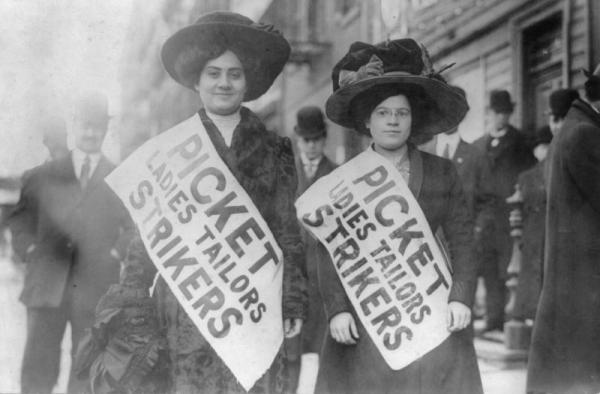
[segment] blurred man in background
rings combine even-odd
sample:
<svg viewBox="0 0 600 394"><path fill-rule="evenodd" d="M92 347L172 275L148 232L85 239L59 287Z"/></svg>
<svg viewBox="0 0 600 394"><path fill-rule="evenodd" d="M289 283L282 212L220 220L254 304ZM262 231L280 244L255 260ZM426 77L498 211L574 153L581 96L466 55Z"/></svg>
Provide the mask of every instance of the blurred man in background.
<svg viewBox="0 0 600 394"><path fill-rule="evenodd" d="M328 254L321 245L304 230L301 231L306 248L306 273L308 280L309 308L308 315L301 334L301 355L299 377L296 392L300 394L313 394L315 386L319 363L319 354L322 342L327 330L327 321L318 286L317 270L318 264L331 264ZM294 129L296 136L299 154L296 159L296 166L298 177L298 185L297 196L301 195L307 189L319 178L328 174L337 166L324 155L326 142L327 128L321 108L313 106L307 106L299 110L297 114L297 123ZM291 373L293 382L299 371L293 372L293 367Z"/></svg>
<svg viewBox="0 0 600 394"><path fill-rule="evenodd" d="M27 306L27 336L21 374L21 393L51 393L58 377L60 361L60 346L68 321L71 326L72 355L85 328L93 326L95 306L110 284L118 282L119 268L119 252L116 244L121 232L130 226L129 219L124 207L104 182L104 178L115 167L102 155L101 148L109 122L107 98L99 93L91 93L82 97L77 104L74 126L75 149L65 156L59 157L63 144L54 144L54 138L48 138L50 154L58 157L30 171L24 182L19 202L9 218L15 250L26 264L24 287L20 299ZM85 392L83 385L71 374L68 392L73 393Z"/></svg>
<svg viewBox="0 0 600 394"><path fill-rule="evenodd" d="M579 97L578 91L571 89L560 89L551 93L549 99L548 124L538 130L533 143L533 153L538 162L535 166L519 175L517 186L522 198L522 250L523 256L516 293L513 317L520 321L534 320L541 289L544 253L547 181L546 177L547 157L552 138L561 128L568 111L573 101Z"/></svg>
<svg viewBox="0 0 600 394"><path fill-rule="evenodd" d="M489 133L474 142L474 146L482 152L479 165L484 172L481 177L482 181L478 194L489 196L489 202L478 207L475 231L476 247L486 291L486 325L483 331L503 330L506 295L505 281L507 276L507 270L512 248L512 241L510 237L509 207L505 200L513 194L518 175L535 164L535 159L527 145L525 136L509 123L514 107L509 93L504 90L491 91L488 112L490 123Z"/></svg>

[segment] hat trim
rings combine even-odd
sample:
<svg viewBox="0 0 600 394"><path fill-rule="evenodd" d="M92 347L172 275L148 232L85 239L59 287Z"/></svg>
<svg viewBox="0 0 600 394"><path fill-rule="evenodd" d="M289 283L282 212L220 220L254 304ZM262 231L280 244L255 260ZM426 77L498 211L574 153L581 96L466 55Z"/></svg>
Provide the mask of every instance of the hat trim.
<svg viewBox="0 0 600 394"><path fill-rule="evenodd" d="M458 126L468 110L468 105L462 96L458 93L451 89L449 85L438 79L424 75L417 75L401 71L392 71L379 76L375 76L362 79L339 89L332 94L327 101L326 106L326 113L329 119L341 126L352 129L355 129L354 119L350 111L350 104L354 98L363 92L373 87L386 84L402 86L403 85L414 85L423 87L429 98L435 102L442 112L442 107L446 108L439 120L422 127L419 133L434 135L444 132ZM457 99L455 104L465 103L462 108L456 107L452 112L448 110L450 105L439 106L442 102L439 94L431 94L431 90L442 89L446 93L444 97L449 99L453 96ZM444 119L448 124L443 127L440 123ZM343 107L343 110L338 110L334 107ZM447 117L453 114L457 114L457 116Z"/></svg>

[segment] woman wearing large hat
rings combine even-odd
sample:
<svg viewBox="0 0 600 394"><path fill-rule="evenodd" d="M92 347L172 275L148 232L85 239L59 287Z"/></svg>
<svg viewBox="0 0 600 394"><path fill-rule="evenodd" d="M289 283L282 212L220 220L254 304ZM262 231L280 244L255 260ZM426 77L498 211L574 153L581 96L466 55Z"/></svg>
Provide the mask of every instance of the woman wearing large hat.
<svg viewBox="0 0 600 394"><path fill-rule="evenodd" d="M214 12L200 17L195 23L176 32L164 44L161 54L165 69L173 79L185 87L198 93L203 106L193 117L200 121L209 137L220 157L248 195L269 228L282 252L284 265L282 302L285 337L298 334L305 316L307 299L305 279L302 273L304 250L295 214L294 202L296 187L295 164L290 141L266 130L264 125L254 113L241 104L256 99L266 92L281 71L290 54L290 46L280 33L269 26L259 24L239 14L228 12ZM188 316L161 276L157 281L154 296L157 300L159 325L164 327L170 391L176 393L245 393L245 390ZM118 291L133 294L147 294L157 273L138 235L130 244L128 256L124 264ZM282 356L278 355L269 370L254 385L250 392L270 393L282 391ZM146 365L155 365L157 356L147 360Z"/></svg>
<svg viewBox="0 0 600 394"><path fill-rule="evenodd" d="M349 52L337 63L332 74L334 92L326 102L326 114L333 122L371 137L373 142L369 148L394 165L398 170L396 177L404 180L420 206L432 231L443 228L451 258L453 284L449 292L447 319L450 336L433 350L400 370L392 370L384 360L362 324L348 298L332 264L320 266L321 290L329 320L330 333L323 350L323 359L318 381L318 392L339 393L482 393L482 388L472 340L471 311L476 281L476 267L471 255L472 227L461 183L451 161L418 151L413 141L452 129L462 120L468 108L464 95L449 86L433 68L426 52L413 39L401 39L373 45L358 42L351 45Z"/></svg>

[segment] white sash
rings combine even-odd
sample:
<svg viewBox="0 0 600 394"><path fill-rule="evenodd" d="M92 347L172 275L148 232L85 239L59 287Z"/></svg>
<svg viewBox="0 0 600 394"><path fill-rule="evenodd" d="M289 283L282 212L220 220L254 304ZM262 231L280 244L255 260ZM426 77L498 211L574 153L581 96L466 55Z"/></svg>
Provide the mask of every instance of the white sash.
<svg viewBox="0 0 600 394"><path fill-rule="evenodd" d="M153 138L140 147L106 178L108 184L125 204L138 228L149 256L187 314L246 390L250 389L271 365L283 341L282 296L283 255L274 237L255 205L217 153L198 115L194 116Z"/></svg>
<svg viewBox="0 0 600 394"><path fill-rule="evenodd" d="M298 216L303 224L327 249L348 297L368 334L389 366L394 370L402 369L439 345L450 335L446 323L448 297L452 283L451 276L437 242L417 201L394 165L370 148L313 184L296 202Z"/></svg>

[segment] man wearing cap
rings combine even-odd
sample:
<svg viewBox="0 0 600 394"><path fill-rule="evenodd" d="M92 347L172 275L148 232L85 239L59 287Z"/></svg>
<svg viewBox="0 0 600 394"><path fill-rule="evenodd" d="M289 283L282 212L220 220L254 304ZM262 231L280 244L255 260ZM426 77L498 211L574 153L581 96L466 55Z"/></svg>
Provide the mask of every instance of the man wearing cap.
<svg viewBox="0 0 600 394"><path fill-rule="evenodd" d="M477 195L485 196L486 203L477 205L475 233L481 272L484 280L486 292L486 324L485 331L503 330L506 291L505 282L507 268L512 248L512 242L510 237L509 208L505 200L513 193L518 174L535 164L535 159L527 145L523 134L508 122L515 106L506 90L493 90L490 96L490 104L488 110L491 126L489 133L474 142L474 146L484 153L480 156L480 167L484 171Z"/></svg>
<svg viewBox="0 0 600 394"><path fill-rule="evenodd" d="M71 324L72 355L84 330L93 324L95 307L100 297L112 283L118 282L119 268L119 255L123 254L117 243L120 233L129 228L129 219L125 209L103 180L115 167L101 154L101 148L108 126L108 103L106 97L98 93L90 93L78 100L74 122L75 149L66 156L54 159L32 170L24 183L20 199L9 219L9 224L14 235L13 241L15 250L27 264L23 291L20 298L27 308L27 337L21 375L21 393L51 393L58 376L60 361L60 346L67 322ZM69 383L69 392L82 392L82 383L71 376Z"/></svg>
<svg viewBox="0 0 600 394"><path fill-rule="evenodd" d="M320 244L303 229L302 235L306 248L306 273L308 280L309 309L306 323L301 334L301 354L300 372L297 390L297 394L312 393L315 385L319 362L318 356L327 327L327 320L318 286L317 271L319 264L330 264L329 256ZM337 166L324 155L327 133L327 128L321 108L314 106L308 106L300 109L297 114L297 123L294 129L297 139L299 154L296 159L296 167L298 175L298 182L297 197L302 194L318 179L330 173Z"/></svg>
<svg viewBox="0 0 600 394"><path fill-rule="evenodd" d="M568 111L561 129L552 143L548 166L548 183L544 275L539 305L534 326L528 369L527 390L532 393L600 393L600 321L598 313L600 306L600 101L600 66L592 74L586 71L585 95L587 100L575 99Z"/></svg>

